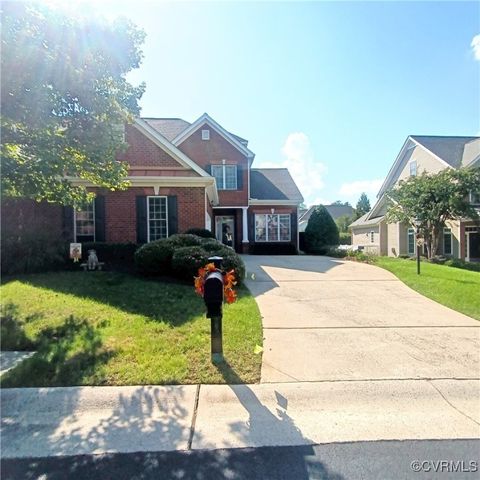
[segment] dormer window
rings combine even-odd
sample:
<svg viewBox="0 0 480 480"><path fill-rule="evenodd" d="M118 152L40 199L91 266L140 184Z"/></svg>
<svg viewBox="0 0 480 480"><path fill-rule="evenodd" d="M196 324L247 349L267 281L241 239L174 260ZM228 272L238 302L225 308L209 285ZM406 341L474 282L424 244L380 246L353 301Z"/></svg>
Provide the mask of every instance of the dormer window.
<svg viewBox="0 0 480 480"><path fill-rule="evenodd" d="M210 138L210 131L207 129L203 129L201 133L202 137L202 140L209 140Z"/></svg>
<svg viewBox="0 0 480 480"><path fill-rule="evenodd" d="M414 159L414 161L409 162L409 170L410 176L416 176L417 174L417 163Z"/></svg>

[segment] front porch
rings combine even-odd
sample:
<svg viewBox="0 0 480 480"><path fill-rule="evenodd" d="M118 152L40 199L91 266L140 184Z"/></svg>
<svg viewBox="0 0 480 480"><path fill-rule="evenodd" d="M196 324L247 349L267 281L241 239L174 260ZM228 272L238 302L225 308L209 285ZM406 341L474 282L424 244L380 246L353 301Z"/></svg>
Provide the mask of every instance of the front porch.
<svg viewBox="0 0 480 480"><path fill-rule="evenodd" d="M238 253L248 253L249 240L248 235L247 207L233 207L229 208L213 208L213 219L212 230L217 240L233 248Z"/></svg>

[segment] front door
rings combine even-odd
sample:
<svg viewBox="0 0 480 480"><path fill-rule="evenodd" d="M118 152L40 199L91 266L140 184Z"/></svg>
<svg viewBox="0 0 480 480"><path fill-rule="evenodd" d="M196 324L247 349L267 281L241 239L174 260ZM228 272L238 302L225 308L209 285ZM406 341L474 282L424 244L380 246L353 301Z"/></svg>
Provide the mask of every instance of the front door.
<svg viewBox="0 0 480 480"><path fill-rule="evenodd" d="M216 239L226 245L234 248L235 242L235 220L233 216L215 216L215 225Z"/></svg>

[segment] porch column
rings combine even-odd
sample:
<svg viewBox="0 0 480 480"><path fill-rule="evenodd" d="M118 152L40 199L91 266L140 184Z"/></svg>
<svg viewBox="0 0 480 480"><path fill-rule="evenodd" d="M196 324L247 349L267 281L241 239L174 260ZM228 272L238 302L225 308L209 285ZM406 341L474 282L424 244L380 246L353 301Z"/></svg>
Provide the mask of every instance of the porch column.
<svg viewBox="0 0 480 480"><path fill-rule="evenodd" d="M242 226L243 236L242 243L247 243L249 242L248 235L248 228L247 213L248 207L242 207Z"/></svg>

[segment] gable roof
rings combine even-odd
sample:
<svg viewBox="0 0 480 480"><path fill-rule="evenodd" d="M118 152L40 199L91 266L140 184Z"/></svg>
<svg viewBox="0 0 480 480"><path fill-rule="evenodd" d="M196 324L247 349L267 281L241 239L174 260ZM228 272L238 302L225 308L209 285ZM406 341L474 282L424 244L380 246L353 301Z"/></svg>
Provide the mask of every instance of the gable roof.
<svg viewBox="0 0 480 480"><path fill-rule="evenodd" d="M359 218L349 225L350 229L352 227L360 227L377 225L379 223L384 219L384 215L371 218L368 218L370 213L370 211Z"/></svg>
<svg viewBox="0 0 480 480"><path fill-rule="evenodd" d="M423 146L432 153L451 166L456 169L462 167L464 164L464 154L465 146L480 137L445 136L424 136L412 135L411 138L415 141Z"/></svg>
<svg viewBox="0 0 480 480"><path fill-rule="evenodd" d="M294 203L303 203L303 197L289 172L287 168L259 168L250 170L250 196L252 200L267 201L276 201Z"/></svg>
<svg viewBox="0 0 480 480"><path fill-rule="evenodd" d="M229 132L214 120L205 112L203 115L176 136L171 142L176 146L178 146L197 130L202 126L206 124L215 131L233 146L246 156L253 159L255 155L252 151L248 149L246 145L248 142L242 138L232 134Z"/></svg>
<svg viewBox="0 0 480 480"><path fill-rule="evenodd" d="M331 216L334 221L341 216L346 215L350 216L354 214L354 208L348 205L323 205ZM300 221L306 220L307 223L313 211L317 205L313 205L300 217Z"/></svg>
<svg viewBox="0 0 480 480"><path fill-rule="evenodd" d="M156 130L168 140L171 141L188 127L190 123L182 119L178 118L158 118L142 117L142 121L143 120Z"/></svg>

